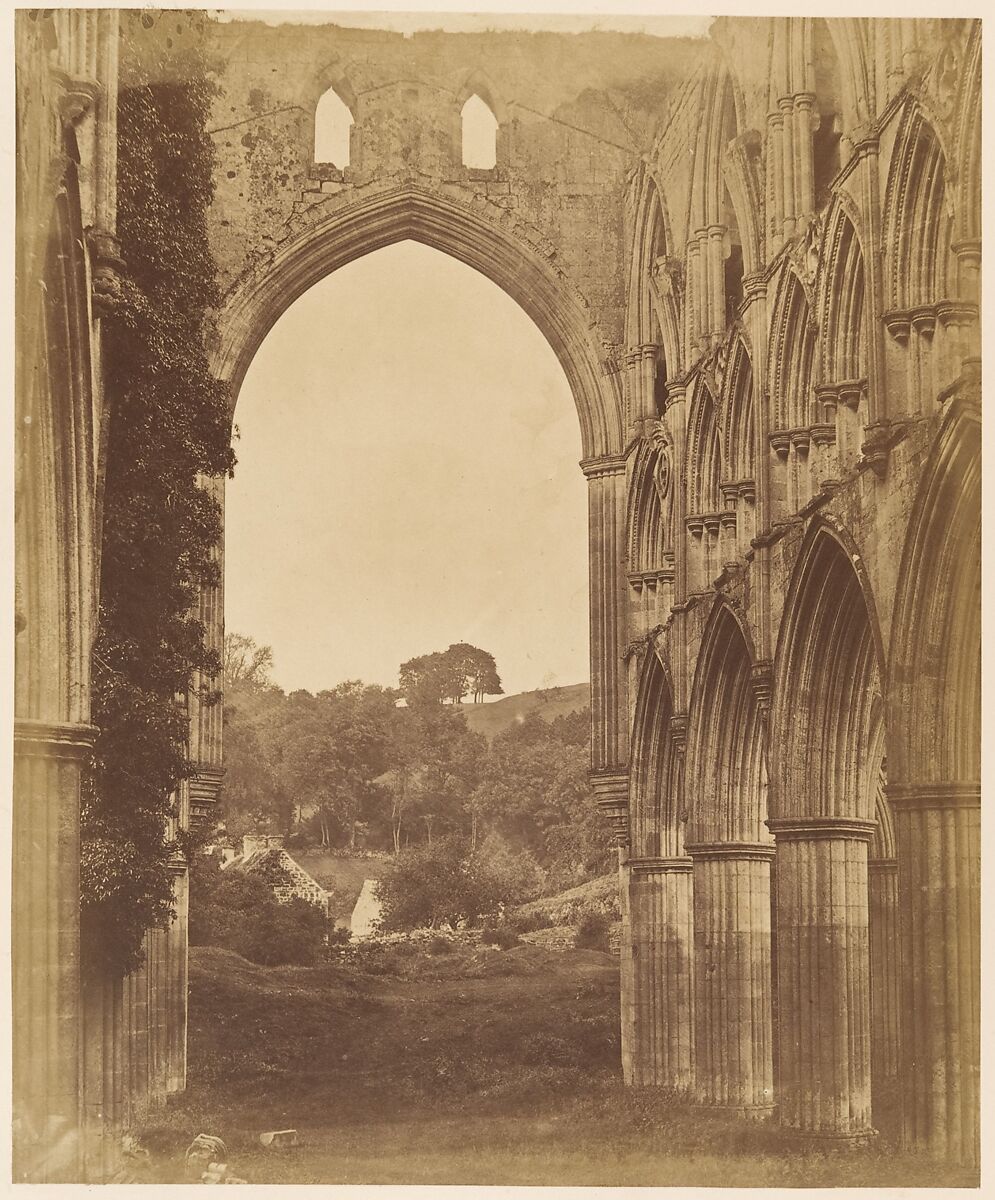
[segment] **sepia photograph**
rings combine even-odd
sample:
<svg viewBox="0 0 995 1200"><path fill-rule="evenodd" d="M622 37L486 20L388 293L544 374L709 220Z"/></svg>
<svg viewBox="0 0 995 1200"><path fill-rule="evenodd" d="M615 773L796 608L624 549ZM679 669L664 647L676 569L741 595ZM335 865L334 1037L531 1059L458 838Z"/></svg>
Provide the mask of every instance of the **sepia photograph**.
<svg viewBox="0 0 995 1200"><path fill-rule="evenodd" d="M12 13L13 387L13 783L10 834L10 1181L17 1184L499 1186L503 1188L979 1188L981 1175L981 18L581 11L570 12L21 7Z"/></svg>

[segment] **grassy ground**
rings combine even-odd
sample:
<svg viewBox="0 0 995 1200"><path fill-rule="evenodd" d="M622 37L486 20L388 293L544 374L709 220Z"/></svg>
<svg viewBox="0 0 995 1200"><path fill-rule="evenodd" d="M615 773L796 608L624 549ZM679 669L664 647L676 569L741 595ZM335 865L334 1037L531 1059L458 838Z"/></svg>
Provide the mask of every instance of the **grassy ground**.
<svg viewBox="0 0 995 1200"><path fill-rule="evenodd" d="M254 1183L848 1186L969 1186L973 1177L896 1152L885 1141L859 1150L820 1152L771 1128L697 1112L657 1092L623 1088L618 1070L618 961L593 950L559 954L523 945L506 952L463 947L447 954L407 953L403 947L381 950L362 967L262 968L225 951L198 948L191 955L190 1084L142 1133L155 1182L182 1178L183 1150L199 1131L224 1138L232 1171ZM296 1127L304 1144L282 1152L262 1149L259 1131Z"/></svg>

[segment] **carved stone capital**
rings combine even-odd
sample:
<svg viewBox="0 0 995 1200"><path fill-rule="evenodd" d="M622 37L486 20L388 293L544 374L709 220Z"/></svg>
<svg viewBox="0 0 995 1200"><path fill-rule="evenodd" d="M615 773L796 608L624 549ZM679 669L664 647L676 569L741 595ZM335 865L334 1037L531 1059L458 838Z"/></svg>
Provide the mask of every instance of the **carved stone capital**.
<svg viewBox="0 0 995 1200"><path fill-rule="evenodd" d="M626 847L629 843L629 803L628 799L629 779L627 770L610 770L591 771L589 778L598 809L608 820L611 844L616 847Z"/></svg>
<svg viewBox="0 0 995 1200"><path fill-rule="evenodd" d="M33 757L67 759L79 761L91 752L98 731L96 727L88 724L56 723L30 719L15 719L14 740L15 754L20 757Z"/></svg>
<svg viewBox="0 0 995 1200"><path fill-rule="evenodd" d="M92 229L87 232L87 240L91 256L92 296L94 311L100 317L110 315L120 306L122 298L122 279L125 265L120 253L120 243L116 236L104 230Z"/></svg>

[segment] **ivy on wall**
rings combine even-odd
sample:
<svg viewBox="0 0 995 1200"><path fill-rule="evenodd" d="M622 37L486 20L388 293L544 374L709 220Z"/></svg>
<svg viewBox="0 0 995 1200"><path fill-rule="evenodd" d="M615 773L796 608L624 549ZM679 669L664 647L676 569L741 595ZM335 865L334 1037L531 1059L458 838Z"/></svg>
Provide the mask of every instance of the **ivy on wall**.
<svg viewBox="0 0 995 1200"><path fill-rule="evenodd" d="M169 863L185 850L183 833L169 833L178 785L192 771L185 754L188 723L185 700L194 670L213 675L221 666L193 612L200 588L217 580L217 566L212 556L221 534L220 506L197 480L233 471L227 387L211 376L206 347L219 294L205 218L212 198L213 147L207 130L213 87L202 62L187 52L133 71L118 98L118 233L127 274L119 306L105 322L105 384L110 413L104 490L99 619L93 658L92 716L98 731L91 779L82 806L81 919L86 961L123 975L140 963L145 929L166 924L172 916L172 879Z"/></svg>

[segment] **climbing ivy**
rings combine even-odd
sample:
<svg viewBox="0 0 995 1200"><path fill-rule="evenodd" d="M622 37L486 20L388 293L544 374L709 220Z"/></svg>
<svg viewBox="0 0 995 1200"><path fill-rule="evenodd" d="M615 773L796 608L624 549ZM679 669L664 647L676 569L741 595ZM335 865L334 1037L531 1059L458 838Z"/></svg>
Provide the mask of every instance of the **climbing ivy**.
<svg viewBox="0 0 995 1200"><path fill-rule="evenodd" d="M126 278L117 309L105 322L105 386L110 415L105 461L99 617L93 656L92 716L98 730L90 780L82 805L81 918L86 960L124 974L140 963L145 929L167 924L173 914L170 861L185 850L183 833L169 834L177 787L192 772L186 757L186 698L194 671L214 674L221 666L193 612L201 586L217 581L213 552L221 535L220 507L198 480L233 470L227 388L211 376L206 348L219 292L205 217L212 198L214 151L207 129L213 88L203 62L187 50L171 62L133 67L118 102L118 229Z"/></svg>

